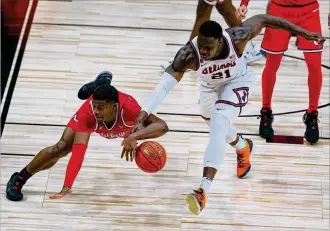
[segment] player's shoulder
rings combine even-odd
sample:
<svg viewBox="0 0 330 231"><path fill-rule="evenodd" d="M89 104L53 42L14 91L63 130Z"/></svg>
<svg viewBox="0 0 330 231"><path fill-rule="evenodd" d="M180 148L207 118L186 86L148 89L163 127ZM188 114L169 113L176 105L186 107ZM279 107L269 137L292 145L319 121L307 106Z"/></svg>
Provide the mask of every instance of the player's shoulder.
<svg viewBox="0 0 330 231"><path fill-rule="evenodd" d="M191 42L189 42L179 50L175 57L173 62L173 66L174 70L179 71L184 71L187 69L194 69L194 68L196 64L197 56L197 52L194 50L196 49Z"/></svg>
<svg viewBox="0 0 330 231"><path fill-rule="evenodd" d="M136 118L140 112L141 111L141 107L135 98L132 96L131 95L120 92L119 93L119 100L121 101L120 104L121 105L120 112L121 118L124 124L128 127L132 127Z"/></svg>
<svg viewBox="0 0 330 231"><path fill-rule="evenodd" d="M136 108L140 108L140 106L136 99L131 95L118 91L119 100L120 102L121 108L127 110L125 111L130 111L134 110L135 112Z"/></svg>
<svg viewBox="0 0 330 231"><path fill-rule="evenodd" d="M96 126L96 122L92 107L91 100L93 99L89 99L84 102L74 116L74 120L79 123L78 127L79 126L87 131L92 131L94 130Z"/></svg>

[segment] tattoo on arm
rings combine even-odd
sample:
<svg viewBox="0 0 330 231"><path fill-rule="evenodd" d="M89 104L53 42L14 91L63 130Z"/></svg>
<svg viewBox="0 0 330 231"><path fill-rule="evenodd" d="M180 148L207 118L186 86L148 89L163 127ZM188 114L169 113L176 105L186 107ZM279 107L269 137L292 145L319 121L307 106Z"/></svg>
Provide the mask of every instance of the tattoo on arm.
<svg viewBox="0 0 330 231"><path fill-rule="evenodd" d="M257 36L264 27L270 27L276 29L282 29L288 31L292 33L303 34L307 32L307 31L300 27L284 19L277 17L272 16L265 14L259 14L261 15L256 15L247 20L239 26L228 29L231 34L232 34L238 48L243 51L245 46L248 41Z"/></svg>
<svg viewBox="0 0 330 231"><path fill-rule="evenodd" d="M175 72L184 72L189 69L196 69L197 65L197 58L194 50L190 44L186 44L183 48L182 47L176 55L173 62L172 67Z"/></svg>

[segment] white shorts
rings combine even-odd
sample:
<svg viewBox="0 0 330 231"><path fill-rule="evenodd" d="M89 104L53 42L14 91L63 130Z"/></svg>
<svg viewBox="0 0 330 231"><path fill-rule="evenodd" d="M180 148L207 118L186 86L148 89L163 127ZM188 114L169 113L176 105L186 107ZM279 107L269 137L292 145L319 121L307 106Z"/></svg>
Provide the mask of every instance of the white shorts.
<svg viewBox="0 0 330 231"><path fill-rule="evenodd" d="M224 0L205 0L203 1L210 5L216 5L217 3L222 4Z"/></svg>
<svg viewBox="0 0 330 231"><path fill-rule="evenodd" d="M248 67L247 73L244 75L238 78L223 84L216 88L208 88L202 85L199 86L200 92L200 98L199 100L201 117L208 121L211 118L212 110L217 113L224 113L233 123L236 119L242 112L243 107L248 103L248 97L251 96L251 89L255 84L257 80L255 74L252 70L252 68Z"/></svg>

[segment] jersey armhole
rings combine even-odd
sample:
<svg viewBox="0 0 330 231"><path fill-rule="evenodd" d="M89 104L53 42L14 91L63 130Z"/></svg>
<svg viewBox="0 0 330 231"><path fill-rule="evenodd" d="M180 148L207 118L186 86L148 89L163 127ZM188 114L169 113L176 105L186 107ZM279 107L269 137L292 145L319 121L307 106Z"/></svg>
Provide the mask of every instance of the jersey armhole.
<svg viewBox="0 0 330 231"><path fill-rule="evenodd" d="M232 44L234 48L235 52L239 59L242 55L243 54L240 54L236 45L234 38L233 39L232 34L227 30L229 29L224 30L226 31L230 38L232 42Z"/></svg>
<svg viewBox="0 0 330 231"><path fill-rule="evenodd" d="M124 108L122 108L121 111L120 115L121 113L120 117L121 115L121 119L123 123L123 125L129 128L131 128L135 125L130 125L126 124L125 120L124 119L123 112L124 114Z"/></svg>

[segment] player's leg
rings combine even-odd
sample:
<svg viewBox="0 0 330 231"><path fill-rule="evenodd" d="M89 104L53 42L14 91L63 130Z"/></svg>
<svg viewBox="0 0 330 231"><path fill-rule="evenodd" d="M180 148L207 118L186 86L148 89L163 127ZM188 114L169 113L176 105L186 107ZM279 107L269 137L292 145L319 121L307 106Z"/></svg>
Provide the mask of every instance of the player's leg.
<svg viewBox="0 0 330 231"><path fill-rule="evenodd" d="M217 4L216 7L217 11L221 14L229 27L239 26L242 22L241 20L237 18L235 14L236 10L235 6L233 5L232 0L223 0L222 2ZM249 63L259 60L264 57L262 53L260 51L260 46L257 46L251 39L246 45L246 47L243 53L243 56L246 60L248 64Z"/></svg>
<svg viewBox="0 0 330 231"><path fill-rule="evenodd" d="M306 126L305 136L306 140L312 144L317 142L319 140L318 117L318 107L320 95L322 84L322 72L321 68L322 50L323 48L321 44L318 44L313 41L307 41L302 37L298 35L298 49L303 50L306 63L308 70L308 77L309 99L309 105L307 110L303 118L304 122ZM319 5L316 1L314 4L297 9L299 17L297 24L308 31L322 33L321 27Z"/></svg>
<svg viewBox="0 0 330 231"><path fill-rule="evenodd" d="M89 98L93 93L95 89L99 86L103 84L111 84L112 78L113 76L111 72L107 71L103 71L97 75L95 80L88 83L84 85L79 89L78 94L78 98L82 100L85 100Z"/></svg>
<svg viewBox="0 0 330 231"><path fill-rule="evenodd" d="M260 118L261 118L259 128L259 135L264 138L268 138L274 136L274 131L272 127L273 119L271 104L273 92L276 80L276 74L281 62L284 53L287 49L288 45L291 35L289 32L282 30L278 30L270 28L266 28L264 36L261 47L266 53L266 62L265 67L262 74L262 106ZM288 11L292 8L288 9L277 5L271 2L269 5L268 13L273 16L277 16L290 20L288 17Z"/></svg>
<svg viewBox="0 0 330 231"><path fill-rule="evenodd" d="M216 1L208 0L198 0L198 5L197 5L195 22L189 40L191 40L197 36L198 36L199 29L200 27L205 21L210 20L211 13L214 5L216 4Z"/></svg>
<svg viewBox="0 0 330 231"><path fill-rule="evenodd" d="M244 83L238 81L221 87L218 94L218 99L215 103L212 109L210 121L210 139L204 157L204 165L203 176L199 188L187 196L187 201L190 211L197 215L199 214L206 204L206 198L212 182L224 158L226 142L229 142L237 151L237 173L238 177L243 178L247 177L251 169L250 157L253 144L251 140L243 138L237 135L236 130L233 123L241 112L241 108L247 104L248 100L249 88L255 81L255 77L252 72L250 76L245 76L251 81Z"/></svg>
<svg viewBox="0 0 330 231"><path fill-rule="evenodd" d="M40 171L45 170L52 167L61 158L67 155L71 152L72 146L74 139L75 132L72 128L66 127L59 142L52 146L43 149L34 157L30 163L19 172L15 172L11 177L7 184L6 193L6 197L10 200L15 201L20 201L23 197L21 190L23 186L31 176L35 174Z"/></svg>
<svg viewBox="0 0 330 231"><path fill-rule="evenodd" d="M210 19L211 14L213 7L217 2L217 0L198 0L198 5L197 5L195 22L189 40L191 40L197 36L198 36L199 29L201 25L201 24ZM166 70L169 65L171 65L172 61L168 62L166 62L161 64L162 69Z"/></svg>
<svg viewBox="0 0 330 231"><path fill-rule="evenodd" d="M225 0L221 3L216 4L216 8L218 12L222 15L228 26L229 27L239 26L242 22L241 20L237 18L235 14L236 10L235 6L233 5L232 0Z"/></svg>

